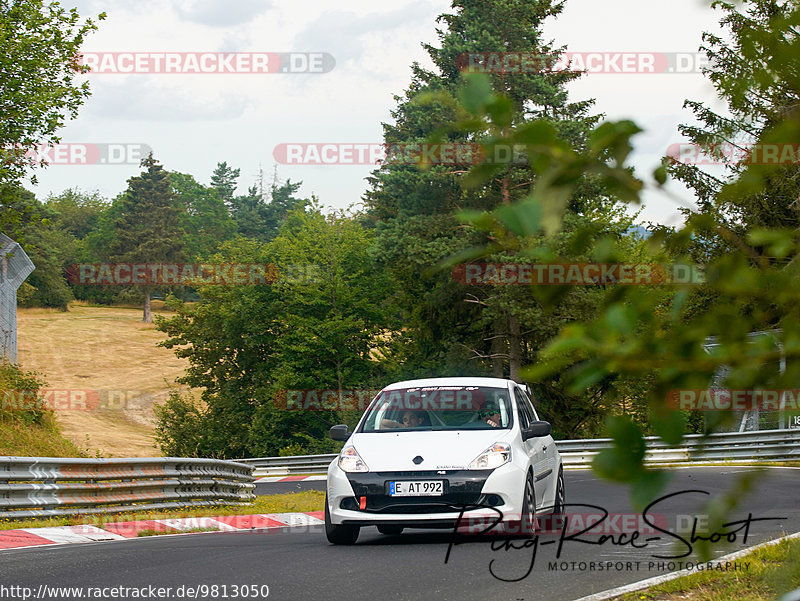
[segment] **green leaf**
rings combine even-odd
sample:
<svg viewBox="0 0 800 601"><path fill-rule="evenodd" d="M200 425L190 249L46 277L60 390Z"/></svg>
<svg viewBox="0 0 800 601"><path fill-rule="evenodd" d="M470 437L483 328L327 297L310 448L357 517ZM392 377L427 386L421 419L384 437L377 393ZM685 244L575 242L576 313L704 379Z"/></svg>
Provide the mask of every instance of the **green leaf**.
<svg viewBox="0 0 800 601"><path fill-rule="evenodd" d="M678 445L683 438L686 426L686 421L682 412L677 410L672 409L665 404L658 404L653 407L650 422L654 432L658 436L667 443L671 445Z"/></svg>
<svg viewBox="0 0 800 601"><path fill-rule="evenodd" d="M593 361L589 361L577 368L567 389L573 394L582 392L599 382L608 375L606 369L601 365Z"/></svg>
<svg viewBox="0 0 800 601"><path fill-rule="evenodd" d="M645 442L640 427L633 422L628 416L610 416L606 423L606 427L610 435L614 440L614 446L623 452L629 453L631 458L640 462L644 458L646 449Z"/></svg>
<svg viewBox="0 0 800 601"><path fill-rule="evenodd" d="M463 73L464 84L459 91L459 97L463 105L471 114L476 115L481 114L492 100L493 96L491 81L488 75L483 73Z"/></svg>
<svg viewBox="0 0 800 601"><path fill-rule="evenodd" d="M533 198L529 198L522 202L510 206L506 205L498 207L495 213L499 222L511 231L520 236L533 236L541 231L542 208L539 202Z"/></svg>
<svg viewBox="0 0 800 601"><path fill-rule="evenodd" d="M654 500L659 497L666 486L673 477L672 473L662 470L651 470L649 469L642 472L639 478L632 483L631 490L631 501L634 509L638 511L642 511Z"/></svg>
<svg viewBox="0 0 800 601"><path fill-rule="evenodd" d="M511 99L506 96L496 96L486 107L486 111L490 116L493 123L500 128L509 128L512 124L515 107Z"/></svg>
<svg viewBox="0 0 800 601"><path fill-rule="evenodd" d="M668 175L666 166L662 164L662 165L656 168L653 173L653 176L657 183L662 186L666 183Z"/></svg>
<svg viewBox="0 0 800 601"><path fill-rule="evenodd" d="M618 303L611 306L606 313L606 320L611 329L622 335L627 335L632 333L634 328L633 317L630 308Z"/></svg>

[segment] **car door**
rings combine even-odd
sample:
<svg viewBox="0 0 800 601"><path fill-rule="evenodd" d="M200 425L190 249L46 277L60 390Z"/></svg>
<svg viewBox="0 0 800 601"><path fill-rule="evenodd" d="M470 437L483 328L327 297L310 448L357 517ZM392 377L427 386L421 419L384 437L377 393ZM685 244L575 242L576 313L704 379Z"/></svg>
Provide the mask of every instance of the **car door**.
<svg viewBox="0 0 800 601"><path fill-rule="evenodd" d="M545 491L542 501L546 501L547 506L551 506L554 502L558 475L557 471L558 467L558 454L554 439L550 435L538 439L542 442L543 460L542 471L540 475ZM529 411L538 422L539 418L531 399L523 388L520 392L523 400L523 404L527 406Z"/></svg>
<svg viewBox="0 0 800 601"><path fill-rule="evenodd" d="M550 437L533 437L522 442L533 468L534 478L534 485L537 507L545 506L548 479L546 473L546 440ZM514 396L520 419L520 429L522 430L528 427L530 423L537 420L530 404L525 402L522 389L514 387Z"/></svg>

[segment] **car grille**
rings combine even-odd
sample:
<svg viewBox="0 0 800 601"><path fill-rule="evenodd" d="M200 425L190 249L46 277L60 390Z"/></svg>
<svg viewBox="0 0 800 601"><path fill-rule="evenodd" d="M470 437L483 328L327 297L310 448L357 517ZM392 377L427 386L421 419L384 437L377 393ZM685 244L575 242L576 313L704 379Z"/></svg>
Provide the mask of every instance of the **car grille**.
<svg viewBox="0 0 800 601"><path fill-rule="evenodd" d="M377 496L368 497L365 512L396 514L452 513L460 511L461 506L473 504L480 498L480 493L467 495L461 494L453 494L436 497L436 501L417 497L399 497Z"/></svg>
<svg viewBox="0 0 800 601"><path fill-rule="evenodd" d="M348 474L348 478L355 494L356 508L360 497L366 497L366 505L362 512L369 513L419 514L428 513L451 513L460 511L461 506L475 504L482 500L481 492L485 482L492 470L444 470L444 475L436 471L420 471L374 472ZM444 494L436 497L421 496L417 497L393 497L388 495L388 481L408 479L444 480Z"/></svg>

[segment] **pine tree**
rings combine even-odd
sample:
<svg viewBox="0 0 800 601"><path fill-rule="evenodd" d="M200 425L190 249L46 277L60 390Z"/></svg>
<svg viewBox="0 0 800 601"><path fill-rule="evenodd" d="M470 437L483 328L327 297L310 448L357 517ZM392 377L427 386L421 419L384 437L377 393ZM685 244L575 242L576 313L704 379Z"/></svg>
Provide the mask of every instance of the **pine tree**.
<svg viewBox="0 0 800 601"><path fill-rule="evenodd" d="M220 196L227 205L231 205L237 185L237 181L240 175L240 169L234 169L228 166L226 162L222 162L217 164L211 178L211 186L217 190Z"/></svg>
<svg viewBox="0 0 800 601"><path fill-rule="evenodd" d="M240 234L250 239L268 242L276 237L280 228L285 221L288 214L294 210L304 207L308 204L307 200L295 196L302 183L286 180L282 185L273 180L269 189L269 202L265 202L265 193L261 179L257 184L249 188L247 194L235 197L231 200L231 211Z"/></svg>
<svg viewBox="0 0 800 601"><path fill-rule="evenodd" d="M748 0L739 4L717 1L711 5L724 13L720 21L724 35L704 33L701 51L706 55L708 67L703 70L727 108L725 115L698 101L686 100L684 106L692 111L697 122L679 126L680 131L698 149L691 155L711 157L725 166L723 175L713 175L696 164L673 157L670 168L672 174L694 191L700 212L716 216L730 231L741 234L758 227L778 227L797 228L800 223L800 209L797 204L800 193L800 159L787 161L769 173L764 187L751 194L720 196L725 185L739 180L749 165L764 161L766 147L753 146L766 130L796 111L800 101L795 86L777 71L777 67L796 73L800 65L800 57L788 52L791 44L797 36L796 28L786 18L797 3L777 0ZM787 140L775 148L779 157L789 148L796 148L796 139ZM715 237L708 244L722 253L729 243Z"/></svg>
<svg viewBox="0 0 800 601"><path fill-rule="evenodd" d="M184 211L173 193L168 174L151 154L140 163L144 170L141 175L128 179L128 188L120 200L119 212L114 224L115 235L109 251L110 259L115 262L126 263L176 263L181 260L185 234L181 226L185 218ZM153 289L149 285L143 287L144 299L143 322L151 323L150 299Z"/></svg>
<svg viewBox="0 0 800 601"><path fill-rule="evenodd" d="M487 241L486 235L461 225L454 212L465 209L488 210L523 199L530 192L533 179L528 165L508 165L480 188L465 188L461 183L470 165L434 164L425 170L407 162L390 160L372 174L365 201L383 242L384 261L398 282L411 348L404 367L415 372L460 373L475 369L519 380L522 363L532 360L539 345L556 331L560 316L546 313L527 290L487 286L466 294L447 272L425 277L439 261ZM438 31L440 47L425 46L436 68L430 71L412 64L412 82L403 96L395 96L398 106L392 113L394 124L384 124L384 142L390 148L425 143L438 131L459 119L457 98L463 84L460 68L471 53L521 53L555 60L564 50L543 39L542 25L545 20L561 13L561 2L520 0L455 0L452 13L440 16L447 29ZM569 102L565 86L581 74L569 71L543 70L535 72L491 72L493 89L511 99L507 127L538 119L549 121L576 148L584 148L588 131L600 120L589 112L594 101ZM585 178L568 206L575 219L585 219L610 210L616 205L590 178ZM469 144L478 141L469 135L449 133L444 142ZM486 132L486 138L502 132ZM507 256L498 260L516 260Z"/></svg>

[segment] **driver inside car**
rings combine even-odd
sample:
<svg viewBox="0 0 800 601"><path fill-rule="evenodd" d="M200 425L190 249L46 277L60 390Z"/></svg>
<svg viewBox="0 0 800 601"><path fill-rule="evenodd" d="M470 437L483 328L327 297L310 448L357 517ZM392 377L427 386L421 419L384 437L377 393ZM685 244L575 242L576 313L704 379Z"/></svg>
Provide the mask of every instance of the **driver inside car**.
<svg viewBox="0 0 800 601"><path fill-rule="evenodd" d="M423 425L424 420L425 416L422 412L414 411L406 411L402 417L402 421L403 427L410 428L414 428Z"/></svg>
<svg viewBox="0 0 800 601"><path fill-rule="evenodd" d="M409 410L403 412L399 422L391 419L383 419L381 423L381 429L394 428L414 428L426 425L430 425L430 420L426 412Z"/></svg>
<svg viewBox="0 0 800 601"><path fill-rule="evenodd" d="M496 399L491 399L486 402L484 406L479 412L479 416L482 421L493 427L501 427L502 423L502 418L499 409L499 405Z"/></svg>
<svg viewBox="0 0 800 601"><path fill-rule="evenodd" d="M482 420L486 423L493 427L500 427L501 423L501 416L499 410L490 410L482 413Z"/></svg>

